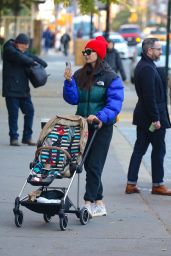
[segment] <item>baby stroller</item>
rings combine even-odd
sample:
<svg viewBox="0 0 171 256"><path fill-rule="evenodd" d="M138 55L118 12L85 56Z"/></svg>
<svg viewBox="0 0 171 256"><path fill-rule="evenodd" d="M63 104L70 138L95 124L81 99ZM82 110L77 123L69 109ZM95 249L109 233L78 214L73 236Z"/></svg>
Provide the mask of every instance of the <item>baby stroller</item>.
<svg viewBox="0 0 171 256"><path fill-rule="evenodd" d="M92 144L96 133L98 129L98 125L94 123L94 133L88 146L85 151L85 148L88 136L88 128L87 121L81 117L76 115L74 116L57 116L46 123L41 132L38 141L34 159L30 164L30 168L29 175L23 186L19 195L15 200L15 206L13 210L15 218L15 223L17 227L21 227L23 222L23 213L20 209L21 205L32 211L43 214L44 221L48 223L54 215L59 215L59 221L60 229L64 231L66 229L68 222L68 213L74 213L79 218L82 225L86 225L89 220L89 211L84 207L80 210L79 203L79 176L82 171L82 168L87 155ZM76 207L69 197L68 194L76 174L78 174L77 193L77 204ZM70 181L68 187L51 187L50 184L56 179L62 179L68 177ZM39 188L23 197L21 196L27 183Z"/></svg>

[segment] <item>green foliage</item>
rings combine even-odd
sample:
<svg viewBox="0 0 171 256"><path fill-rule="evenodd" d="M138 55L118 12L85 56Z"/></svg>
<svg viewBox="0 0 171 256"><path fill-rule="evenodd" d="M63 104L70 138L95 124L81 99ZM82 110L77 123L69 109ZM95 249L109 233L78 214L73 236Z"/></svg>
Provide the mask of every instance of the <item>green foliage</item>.
<svg viewBox="0 0 171 256"><path fill-rule="evenodd" d="M71 4L71 0L62 0L64 1L60 0L54 0L54 3L57 4L64 3L62 4L66 7L70 5Z"/></svg>
<svg viewBox="0 0 171 256"><path fill-rule="evenodd" d="M1 14L10 14L19 15L20 13L24 14L29 12L32 3L35 3L35 0L14 0L16 1L12 0L0 0L0 6Z"/></svg>
<svg viewBox="0 0 171 256"><path fill-rule="evenodd" d="M124 10L119 12L112 21L112 22L111 26L112 30L117 31L122 24L128 23L128 19L130 16L130 11L127 9Z"/></svg>
<svg viewBox="0 0 171 256"><path fill-rule="evenodd" d="M5 13L9 12L6 10L9 10L15 14L13 15L19 15L22 9L26 7L27 7L30 9L32 3L35 3L39 1L37 0L0 0L0 9L2 13L7 12ZM78 0L79 7L82 14L87 14L93 12L91 13L97 12L96 5L96 0ZM125 4L128 2L125 0L124 1L118 0L99 0L99 2L101 2L105 4L115 3L118 4ZM72 4L72 0L54 0L55 5L56 4L60 4L61 3L66 7Z"/></svg>
<svg viewBox="0 0 171 256"><path fill-rule="evenodd" d="M96 7L96 0L79 0L78 3L81 13L84 14L94 13L98 11ZM72 4L72 0L63 0L65 1L59 0L54 0L55 5L56 4L63 3L65 7L66 6L70 6L68 5ZM109 4L113 2L113 3L117 3L121 1L119 0L99 0L99 2L101 2L105 4Z"/></svg>
<svg viewBox="0 0 171 256"><path fill-rule="evenodd" d="M81 13L85 14L88 13L95 12L95 0L79 0L78 3L78 4L80 8ZM72 1L70 0L63 0L65 1L59 0L54 0L54 3L57 4L63 3L65 5L63 6L68 6L70 5Z"/></svg>
<svg viewBox="0 0 171 256"><path fill-rule="evenodd" d="M92 13L90 12L94 13L95 11L95 4L94 0L80 0L79 3L79 5L81 13L85 14L88 13Z"/></svg>

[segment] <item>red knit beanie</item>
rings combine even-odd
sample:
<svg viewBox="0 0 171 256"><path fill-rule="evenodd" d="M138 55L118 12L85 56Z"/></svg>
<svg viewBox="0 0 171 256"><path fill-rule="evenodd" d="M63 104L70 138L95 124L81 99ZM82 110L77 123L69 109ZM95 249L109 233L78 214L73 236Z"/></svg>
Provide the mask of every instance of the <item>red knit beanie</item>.
<svg viewBox="0 0 171 256"><path fill-rule="evenodd" d="M96 37L97 38L91 40L86 44L85 49L89 48L90 49L94 50L101 59L103 60L106 55L106 49L108 44L104 37L103 36L100 36Z"/></svg>

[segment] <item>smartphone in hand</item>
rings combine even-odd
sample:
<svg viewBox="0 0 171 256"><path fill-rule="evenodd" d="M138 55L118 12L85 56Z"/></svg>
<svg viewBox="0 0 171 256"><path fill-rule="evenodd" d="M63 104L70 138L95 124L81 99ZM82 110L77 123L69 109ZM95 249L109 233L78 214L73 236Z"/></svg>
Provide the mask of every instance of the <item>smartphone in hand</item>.
<svg viewBox="0 0 171 256"><path fill-rule="evenodd" d="M71 62L69 61L67 62L66 63L66 68L70 70L71 70Z"/></svg>
<svg viewBox="0 0 171 256"><path fill-rule="evenodd" d="M71 62L66 62L66 67L64 76L67 80L71 80L72 73L71 66Z"/></svg>
<svg viewBox="0 0 171 256"><path fill-rule="evenodd" d="M152 132L153 132L157 129L156 128L152 122L149 128L149 131Z"/></svg>

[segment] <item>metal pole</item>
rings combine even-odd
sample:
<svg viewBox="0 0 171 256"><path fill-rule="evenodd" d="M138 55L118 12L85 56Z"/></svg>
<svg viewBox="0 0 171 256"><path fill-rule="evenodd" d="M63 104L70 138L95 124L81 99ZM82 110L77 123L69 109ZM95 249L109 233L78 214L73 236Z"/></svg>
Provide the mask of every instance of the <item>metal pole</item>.
<svg viewBox="0 0 171 256"><path fill-rule="evenodd" d="M168 0L168 4L167 15L167 31L166 46L166 60L165 64L166 74L167 82L168 80L168 68L169 60L170 44L170 22L171 6L171 0Z"/></svg>

